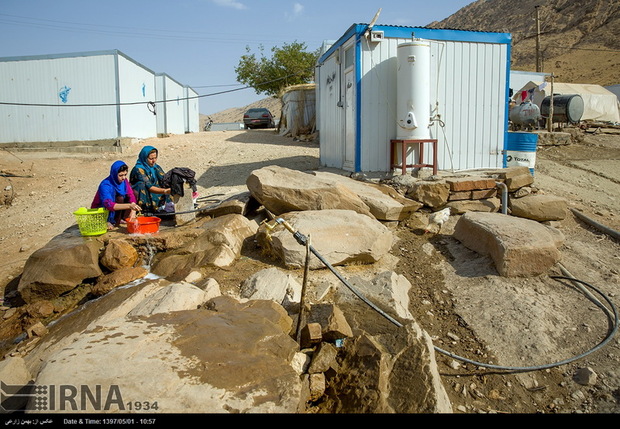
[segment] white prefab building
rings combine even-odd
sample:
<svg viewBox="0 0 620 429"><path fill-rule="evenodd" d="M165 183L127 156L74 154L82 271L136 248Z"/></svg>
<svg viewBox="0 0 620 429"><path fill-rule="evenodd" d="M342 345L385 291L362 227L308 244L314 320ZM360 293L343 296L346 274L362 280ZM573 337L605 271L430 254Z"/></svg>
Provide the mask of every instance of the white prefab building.
<svg viewBox="0 0 620 429"><path fill-rule="evenodd" d="M155 75L156 89L156 97L158 101L156 104L157 128L157 135L182 134L186 131L186 123L185 114L187 111L187 104L185 98L186 90L184 86L176 81L168 75L164 73L160 73Z"/></svg>
<svg viewBox="0 0 620 429"><path fill-rule="evenodd" d="M320 137L320 165L356 172L389 172L395 170L391 155L392 139L437 139L437 165L439 170L462 170L482 168L502 168L504 164L504 146L508 130L508 114L511 34L377 25L355 24L320 56L316 70L317 96L317 126ZM412 144L407 153L406 164L416 164L418 147ZM432 162L432 150L425 145L425 162ZM396 163L402 163L397 142L394 149Z"/></svg>
<svg viewBox="0 0 620 429"><path fill-rule="evenodd" d="M20 147L56 145L104 145L121 146L134 139L148 138L157 136L158 117L152 113L164 103L158 103L156 74L117 50L64 54L0 58L0 145ZM176 121L181 127L175 127L174 132L182 133L186 131L184 109L181 104ZM180 92L174 92L175 104L176 97L183 98L187 90L181 86ZM198 113L194 119L193 128L198 129Z"/></svg>
<svg viewBox="0 0 620 429"><path fill-rule="evenodd" d="M191 133L200 131L199 127L200 123L199 102L199 97L198 93L189 86L184 86L184 107L185 129L185 133Z"/></svg>

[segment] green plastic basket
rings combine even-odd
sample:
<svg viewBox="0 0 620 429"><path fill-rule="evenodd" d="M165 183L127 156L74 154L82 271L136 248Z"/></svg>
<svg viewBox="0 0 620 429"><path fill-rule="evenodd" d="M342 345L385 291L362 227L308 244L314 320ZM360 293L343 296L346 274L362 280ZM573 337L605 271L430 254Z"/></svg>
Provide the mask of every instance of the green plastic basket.
<svg viewBox="0 0 620 429"><path fill-rule="evenodd" d="M80 232L82 236L96 236L104 234L108 231L107 224L107 220L109 213L105 208L90 209L82 207L73 213L75 216Z"/></svg>

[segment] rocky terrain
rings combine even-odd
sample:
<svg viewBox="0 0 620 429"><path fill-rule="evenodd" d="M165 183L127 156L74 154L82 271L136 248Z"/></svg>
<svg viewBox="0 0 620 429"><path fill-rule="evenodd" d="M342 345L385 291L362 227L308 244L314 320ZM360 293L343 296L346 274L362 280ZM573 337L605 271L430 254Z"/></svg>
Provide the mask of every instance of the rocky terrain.
<svg viewBox="0 0 620 429"><path fill-rule="evenodd" d="M542 72L554 74L557 82L564 82L598 84L604 86L614 85L620 82L620 5L614 0L586 0L578 2L567 0L526 0L518 2L507 0L477 0L442 21L431 23L430 27L481 31L506 32L511 33L513 38L511 65L512 70L536 71L536 6L539 6L540 26L540 48L542 59Z"/></svg>
<svg viewBox="0 0 620 429"><path fill-rule="evenodd" d="M620 200L617 193L620 182L620 133L615 127L588 132L572 128L570 144L539 146L533 183L519 192L563 198L568 209L562 219L541 222L558 230L564 236L560 262L542 274L511 278L500 275L492 259L465 246L455 232L463 213L454 213L438 233L424 233L423 228L432 208L423 207L403 221L386 223L396 238L387 256L373 263L339 266L344 278L361 283L389 270L401 275L410 283L408 312L432 342L438 372L453 413L474 414L483 413L504 414L619 413L620 405L620 341L613 313L609 316L573 282L551 278L567 274L595 288L613 311L618 305L620 247L618 240L577 216L579 212L615 233L620 230ZM247 191L246 181L254 171L274 165L300 171L318 171L318 143L288 140L269 130L206 132L145 140L118 154L95 153L5 152L0 159L0 243L4 263L0 264L0 286L4 292L0 328L3 357L23 357L35 362L49 350L57 337L48 337L54 320L76 308L94 309L67 298L65 307L26 306L16 291L29 257L56 238L76 229L73 210L89 205L98 184L116 158L132 164L143 144L151 144L161 149L160 163L167 169L182 165L197 171L199 195L217 200ZM612 1L588 0L578 3L563 0L510 2L506 0L479 0L434 26L484 31L507 31L513 33L513 70L534 70L535 46L534 6L541 5L544 72L553 72L560 81L611 85L620 82L618 43L619 5ZM228 267L200 267L198 299L205 299L210 279L217 282L224 296L237 296L248 277L282 264L250 240L242 246L240 257ZM93 344L106 343L118 336L146 339L145 332L159 332L155 324L118 326L115 331L93 330L75 345L81 348L79 363L70 347L58 356L58 362L50 363L48 375L72 367L61 362L76 362L75 371L89 367ZM219 356L206 356L192 345L214 340L186 327L187 341L172 348L153 342L146 349L161 350L163 355L148 355L134 376L148 379L149 363L173 360L175 364L156 367L159 374L179 363L183 355L198 356L206 362ZM393 339L392 350L398 350L403 332L354 299L355 305L343 305L344 315L355 330ZM356 403L369 389L354 395L333 384L322 397L306 407L305 413L330 413L373 406L372 400ZM339 283L327 269L314 269L308 277L312 297ZM211 115L214 122L240 122L247 106ZM103 306L121 310L131 305L122 288ZM414 396L408 387L393 383L393 397L402 405ZM268 107L277 118L280 101L268 98L252 106ZM341 375L345 382L361 377L351 362L341 362L352 372ZM233 316L249 329L255 322L246 318L248 311L246 307ZM407 186L388 177L381 181L405 195ZM291 345L279 334L270 334L278 337L275 355ZM301 283L305 271L289 267L286 272ZM87 310L85 320L76 319L77 328L97 321ZM115 376L131 376L122 365L114 365ZM188 279L187 272L166 274L172 280ZM219 370L219 383L226 384L234 378ZM234 347L245 347L249 340L243 336ZM119 230L108 235L126 238L126 231ZM162 388L151 382L139 388ZM172 316L160 316L164 322L171 323ZM230 303L219 301L217 305L229 308ZM113 296L100 289L103 298ZM176 321L183 327L188 320ZM46 347L35 347L40 340Z"/></svg>
<svg viewBox="0 0 620 429"><path fill-rule="evenodd" d="M345 279L376 275L390 268L411 282L409 312L430 336L435 347L477 362L494 363L510 367L534 368L571 358L565 365L516 372L486 369L437 352L438 369L455 413L523 413L618 412L620 342L616 335L599 349L573 360L605 340L611 328L603 312L568 285L548 277L563 274L558 267L544 275L511 279L499 276L490 259L466 248L452 236L460 215L452 215L439 234L424 234L421 225L431 211L422 207L420 215L392 226L397 238L388 257L374 264L339 267ZM142 144L122 154L99 154L9 153L0 162L5 200L0 237L5 262L0 273L5 292L5 313L18 304L14 294L27 258L69 228L75 228L74 210L89 203L98 183L116 157L132 163ZM318 169L318 144L307 142L297 142L276 135L272 129L228 132L206 132L143 141L159 148L163 167L187 166L199 173L198 188L201 196L228 195L247 190L246 181L252 171L272 165L303 171ZM572 145L540 147L534 185L539 193L566 198L569 207L575 209L616 230L620 227L617 164L620 154L618 133L612 129L591 133L576 131ZM552 223L566 237L561 249L563 266L575 277L599 288L617 305L619 248L616 241L568 213L565 219ZM242 282L254 273L278 263L251 245L243 247L240 259L227 269L208 269L201 274L218 281L223 291L238 291ZM363 305L344 309L353 326L365 325L367 330L391 331L380 317ZM325 270L312 270L309 283L319 290L327 279L334 283L334 276ZM581 385L575 378L589 367L597 377ZM331 412L330 402L317 403L309 412ZM303 278L303 270L290 271L298 279ZM6 351L13 349L9 341L4 343Z"/></svg>

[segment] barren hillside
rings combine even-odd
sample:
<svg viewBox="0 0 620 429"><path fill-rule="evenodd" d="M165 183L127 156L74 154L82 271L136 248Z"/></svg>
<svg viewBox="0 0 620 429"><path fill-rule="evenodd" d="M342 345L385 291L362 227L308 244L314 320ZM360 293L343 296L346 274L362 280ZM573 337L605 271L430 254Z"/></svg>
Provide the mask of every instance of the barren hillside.
<svg viewBox="0 0 620 429"><path fill-rule="evenodd" d="M279 119L281 112L281 102L280 98L268 97L246 106L236 108L232 108L210 115L200 115L200 130L204 129L204 124L210 116L215 123L243 122L243 113L250 108L257 108L261 107L268 108L275 118Z"/></svg>
<svg viewBox="0 0 620 429"><path fill-rule="evenodd" d="M590 83L606 86L620 83L620 3L616 0L584 0L577 2L570 0L522 0L518 2L511 0L478 0L463 8L443 21L431 23L428 27L497 32L510 32L513 38L512 55L512 70L536 71L536 5L540 16L540 48L542 56L543 72L555 74L557 81L579 83Z"/></svg>

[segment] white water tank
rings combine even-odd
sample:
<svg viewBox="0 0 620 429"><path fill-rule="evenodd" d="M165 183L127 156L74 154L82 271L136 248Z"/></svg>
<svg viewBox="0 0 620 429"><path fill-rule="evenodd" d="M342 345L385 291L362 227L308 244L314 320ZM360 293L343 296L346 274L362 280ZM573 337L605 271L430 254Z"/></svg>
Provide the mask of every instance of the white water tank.
<svg viewBox="0 0 620 429"><path fill-rule="evenodd" d="M411 42L398 44L397 53L398 66L397 71L397 139L404 140L430 139L430 117L431 113L430 100L430 42L422 39L415 39Z"/></svg>

